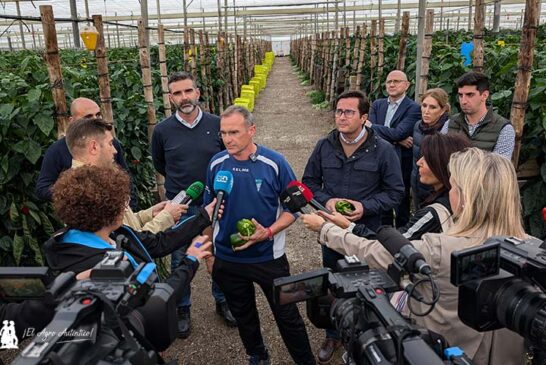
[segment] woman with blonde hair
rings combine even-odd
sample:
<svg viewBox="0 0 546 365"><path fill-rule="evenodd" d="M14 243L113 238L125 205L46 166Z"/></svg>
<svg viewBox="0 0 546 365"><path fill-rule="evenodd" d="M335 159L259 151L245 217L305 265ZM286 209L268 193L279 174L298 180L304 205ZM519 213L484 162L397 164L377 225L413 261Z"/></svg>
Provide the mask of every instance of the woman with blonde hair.
<svg viewBox="0 0 546 365"><path fill-rule="evenodd" d="M450 283L450 257L452 252L480 245L491 236L512 236L522 239L527 238L522 225L519 193L515 171L510 161L503 157L473 147L461 152L457 152L452 155L449 165L451 187L449 197L455 220L454 225L445 233L427 233L419 240L411 241L415 248L421 252L432 269L432 274L441 294L435 307L427 316L414 318L418 324L432 331L442 334L452 346L460 346L476 365L494 364L514 365L523 363L523 339L518 335L505 329L480 333L463 324L458 317L458 289ZM314 214L302 215L305 226L320 233L320 241L330 248L347 255L355 255L366 260L370 267L386 269L393 259L390 253L377 241L355 236ZM429 288L422 287L421 292L428 298L433 297ZM429 307L418 303L414 308L421 313ZM321 214L328 218L328 214Z"/></svg>
<svg viewBox="0 0 546 365"><path fill-rule="evenodd" d="M448 95L442 88L434 88L426 91L421 97L421 113L422 119L414 124L413 137L413 167L411 175L411 184L414 210L421 208L421 204L426 200L433 191L430 186L424 184L420 181L419 168L417 163L421 157L421 142L426 136L438 133L449 118L449 114L451 109Z"/></svg>

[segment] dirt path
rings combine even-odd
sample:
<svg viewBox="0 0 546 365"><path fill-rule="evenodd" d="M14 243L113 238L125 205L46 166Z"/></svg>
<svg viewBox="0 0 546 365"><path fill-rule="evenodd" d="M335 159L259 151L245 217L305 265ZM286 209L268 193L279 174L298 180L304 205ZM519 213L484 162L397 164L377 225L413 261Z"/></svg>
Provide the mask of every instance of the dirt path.
<svg viewBox="0 0 546 365"><path fill-rule="evenodd" d="M257 142L280 152L285 155L300 180L307 160L318 139L330 130L332 118L330 113L313 109L306 94L311 88L302 86L292 69L288 58L277 58L269 77L267 86L258 97L254 112L257 125ZM166 353L166 359L178 359L179 364L247 364L247 356L236 329L227 328L215 313L214 301L210 293L210 278L202 266L192 284L192 333L188 339L176 341ZM292 274L313 270L321 266L320 249L316 242L316 235L308 232L299 221L288 229L287 240L287 252ZM293 364L283 343L266 300L258 288L258 306L263 336L272 358L272 364ZM315 329L306 318L304 305L300 305L300 311L306 322L312 348L316 355L323 338L323 331Z"/></svg>

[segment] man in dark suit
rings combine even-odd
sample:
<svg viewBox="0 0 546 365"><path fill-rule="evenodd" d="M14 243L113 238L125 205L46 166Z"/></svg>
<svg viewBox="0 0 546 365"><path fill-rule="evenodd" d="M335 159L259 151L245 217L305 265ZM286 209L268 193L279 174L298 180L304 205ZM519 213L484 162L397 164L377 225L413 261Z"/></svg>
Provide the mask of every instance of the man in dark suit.
<svg viewBox="0 0 546 365"><path fill-rule="evenodd" d="M410 182L412 166L412 138L407 138L412 136L414 125L421 117L421 110L419 105L406 96L406 92L410 85L405 73L398 70L394 70L387 75L386 84L386 90L389 98L384 98L374 101L370 110L369 121L368 123L379 136L396 146L397 151L401 161L401 166L405 189L405 195L396 212L396 226L400 227L405 225L409 219L410 209ZM393 224L392 212L384 212L383 224Z"/></svg>

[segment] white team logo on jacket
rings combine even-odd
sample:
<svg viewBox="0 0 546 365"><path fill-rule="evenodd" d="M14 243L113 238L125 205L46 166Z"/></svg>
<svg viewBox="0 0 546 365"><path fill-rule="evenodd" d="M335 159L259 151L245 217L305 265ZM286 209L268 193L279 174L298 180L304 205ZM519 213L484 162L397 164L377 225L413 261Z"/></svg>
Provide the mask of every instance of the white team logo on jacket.
<svg viewBox="0 0 546 365"><path fill-rule="evenodd" d="M259 192L262 184L262 179L255 179L256 187L258 192Z"/></svg>

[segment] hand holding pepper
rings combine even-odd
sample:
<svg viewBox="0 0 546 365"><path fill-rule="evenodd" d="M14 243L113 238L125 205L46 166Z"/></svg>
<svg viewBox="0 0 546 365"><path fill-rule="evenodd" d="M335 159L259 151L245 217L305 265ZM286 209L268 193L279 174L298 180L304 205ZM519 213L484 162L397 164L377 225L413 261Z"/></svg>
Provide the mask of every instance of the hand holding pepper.
<svg viewBox="0 0 546 365"><path fill-rule="evenodd" d="M249 247L258 242L266 240L270 238L270 230L262 225L252 217L252 222L255 226L255 230L253 234L249 236L245 236L241 235L242 238L247 241L245 244L237 247L233 247L234 251L238 251L243 250Z"/></svg>

